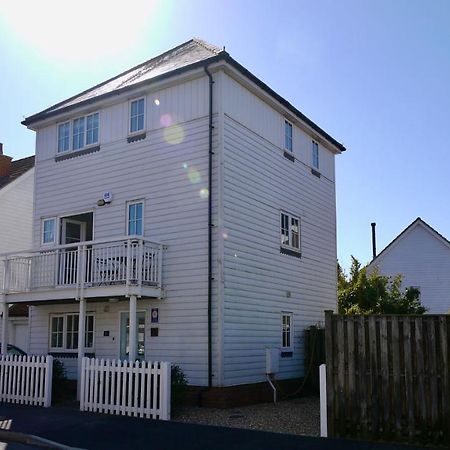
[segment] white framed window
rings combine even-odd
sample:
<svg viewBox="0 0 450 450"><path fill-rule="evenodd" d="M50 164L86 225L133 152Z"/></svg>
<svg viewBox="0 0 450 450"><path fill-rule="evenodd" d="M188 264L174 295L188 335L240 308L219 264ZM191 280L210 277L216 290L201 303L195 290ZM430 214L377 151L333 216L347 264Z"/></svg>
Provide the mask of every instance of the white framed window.
<svg viewBox="0 0 450 450"><path fill-rule="evenodd" d="M319 150L318 143L314 141L312 141L312 164L315 169L319 169Z"/></svg>
<svg viewBox="0 0 450 450"><path fill-rule="evenodd" d="M280 230L281 246L290 248L295 250L300 251L300 218L297 217L285 212L281 212L280 217Z"/></svg>
<svg viewBox="0 0 450 450"><path fill-rule="evenodd" d="M56 237L56 218L45 218L47 219L42 219L42 244L50 244L55 243Z"/></svg>
<svg viewBox="0 0 450 450"><path fill-rule="evenodd" d="M62 152L67 151L70 149L70 122L66 122L58 125L58 152Z"/></svg>
<svg viewBox="0 0 450 450"><path fill-rule="evenodd" d="M134 235L143 236L143 221L144 205L143 201L135 201L127 203L127 235Z"/></svg>
<svg viewBox="0 0 450 450"><path fill-rule="evenodd" d="M282 312L281 317L281 347L282 351L293 351L293 312Z"/></svg>
<svg viewBox="0 0 450 450"><path fill-rule="evenodd" d="M145 118L145 98L144 97L130 101L130 113L129 132L130 134L139 132L144 130Z"/></svg>
<svg viewBox="0 0 450 450"><path fill-rule="evenodd" d="M293 151L293 128L292 123L288 122L290 121L285 120L285 149L291 152Z"/></svg>
<svg viewBox="0 0 450 450"><path fill-rule="evenodd" d="M51 315L50 322L50 349L55 350L78 350L78 336L79 314L70 313L66 314ZM86 314L85 331L85 349L92 349L94 345L94 314Z"/></svg>
<svg viewBox="0 0 450 450"><path fill-rule="evenodd" d="M99 113L97 112L84 116L59 124L58 125L58 153L80 150L88 146L94 145L99 143Z"/></svg>

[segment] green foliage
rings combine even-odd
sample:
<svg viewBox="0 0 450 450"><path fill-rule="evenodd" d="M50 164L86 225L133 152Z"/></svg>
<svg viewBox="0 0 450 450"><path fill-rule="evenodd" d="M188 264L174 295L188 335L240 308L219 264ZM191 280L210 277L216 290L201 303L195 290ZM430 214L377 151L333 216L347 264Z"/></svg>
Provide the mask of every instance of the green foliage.
<svg viewBox="0 0 450 450"><path fill-rule="evenodd" d="M57 359L53 359L53 369L52 392L52 396L53 402L57 403L65 400L69 393L68 385L69 385L64 365L61 361Z"/></svg>
<svg viewBox="0 0 450 450"><path fill-rule="evenodd" d="M360 262L352 256L352 262L349 275L348 277L338 263L338 312L341 314L422 314L426 312L420 301L420 293L418 289L411 287L406 288L402 291L401 285L402 281L402 275L398 274L392 277L381 275L377 268L368 274L366 266L362 268Z"/></svg>
<svg viewBox="0 0 450 450"><path fill-rule="evenodd" d="M178 406L183 401L186 390L187 384L187 379L184 373L181 368L177 365L173 365L171 369L171 402L172 408Z"/></svg>

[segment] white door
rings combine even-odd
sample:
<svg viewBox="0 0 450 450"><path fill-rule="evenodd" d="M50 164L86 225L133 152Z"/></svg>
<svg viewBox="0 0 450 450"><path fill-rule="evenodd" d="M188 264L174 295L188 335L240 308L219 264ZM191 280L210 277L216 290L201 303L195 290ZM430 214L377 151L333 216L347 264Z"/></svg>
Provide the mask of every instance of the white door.
<svg viewBox="0 0 450 450"><path fill-rule="evenodd" d="M129 351L129 344L130 340L129 331L129 312L120 312L120 359L124 360L128 359ZM141 360L145 360L145 311L141 311L137 313L137 359Z"/></svg>
<svg viewBox="0 0 450 450"><path fill-rule="evenodd" d="M60 252L60 257L59 270L59 285L74 285L77 281L78 256L77 247L71 247ZM66 218L62 218L61 221L61 244L75 244L86 240L86 223Z"/></svg>

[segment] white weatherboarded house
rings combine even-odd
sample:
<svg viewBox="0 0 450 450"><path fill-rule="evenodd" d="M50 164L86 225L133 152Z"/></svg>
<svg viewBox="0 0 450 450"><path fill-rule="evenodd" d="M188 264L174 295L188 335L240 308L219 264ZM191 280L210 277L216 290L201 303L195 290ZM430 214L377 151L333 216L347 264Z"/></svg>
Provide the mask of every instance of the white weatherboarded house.
<svg viewBox="0 0 450 450"><path fill-rule="evenodd" d="M32 247L33 206L34 174L34 156L14 160L10 157L3 154L3 145L0 143L0 254ZM14 309L9 317L9 343L16 345L25 351L28 351L28 339L29 341L27 310L26 304ZM3 284L3 270L0 270L0 289Z"/></svg>
<svg viewBox="0 0 450 450"><path fill-rule="evenodd" d="M34 252L4 262L9 276L5 294L6 302L31 301L31 353L47 352L63 360L71 376L76 377L77 361L84 353L103 358L140 358L169 361L181 366L191 385L221 387L265 381L266 377L266 347L280 348L279 380L303 376L303 332L306 327L325 320L323 310L336 308L335 156L346 149L237 62L226 52L195 38L116 77L26 119L23 123L37 133L34 235Z"/></svg>
<svg viewBox="0 0 450 450"><path fill-rule="evenodd" d="M440 314L448 313L450 309L450 242L422 219L418 217L372 260L368 267L369 271L377 267L382 274L392 276L400 273L403 277L402 283L404 287L412 286L419 289L421 303L427 309L427 313Z"/></svg>

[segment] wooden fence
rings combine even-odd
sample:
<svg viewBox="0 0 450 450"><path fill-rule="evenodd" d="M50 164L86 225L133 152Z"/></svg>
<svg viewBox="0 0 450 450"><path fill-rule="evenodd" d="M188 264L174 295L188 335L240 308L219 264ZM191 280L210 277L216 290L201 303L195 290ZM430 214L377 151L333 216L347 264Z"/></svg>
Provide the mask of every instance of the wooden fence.
<svg viewBox="0 0 450 450"><path fill-rule="evenodd" d="M80 407L81 410L166 420L170 419L171 366L169 362L132 362L116 360L90 359L86 357L82 360Z"/></svg>
<svg viewBox="0 0 450 450"><path fill-rule="evenodd" d="M326 360L328 437L349 437L386 440L405 440L411 442L422 442L446 445L450 443L450 315L401 316L391 315L349 316L336 315L326 311Z"/></svg>
<svg viewBox="0 0 450 450"><path fill-rule="evenodd" d="M51 407L52 387L53 361L52 356L28 356L6 355L0 357L0 401L32 405L37 405L47 407Z"/></svg>

